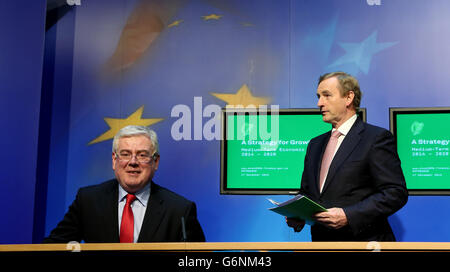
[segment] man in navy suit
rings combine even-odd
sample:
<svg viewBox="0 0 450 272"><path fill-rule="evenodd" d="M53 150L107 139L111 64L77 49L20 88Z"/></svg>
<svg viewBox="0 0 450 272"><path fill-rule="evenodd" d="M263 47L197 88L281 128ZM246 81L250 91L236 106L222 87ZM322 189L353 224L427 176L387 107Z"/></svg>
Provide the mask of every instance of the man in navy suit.
<svg viewBox="0 0 450 272"><path fill-rule="evenodd" d="M328 211L315 214L316 223L311 228L312 241L395 241L395 237L388 221L388 217L405 205L408 198L408 194L399 158L396 149L395 141L391 133L385 129L364 123L356 114L361 100L361 93L358 81L353 77L343 72L336 72L326 74L320 77L317 91L318 103L324 122L332 124L332 131L323 134L312 139L308 146L304 164L300 193L307 196L325 207ZM297 219L287 218L287 225L300 232L306 222Z"/></svg>
<svg viewBox="0 0 450 272"><path fill-rule="evenodd" d="M80 241L102 243L127 242L155 242L206 241L197 217L195 203L154 183L152 179L159 166L160 157L157 136L155 132L143 126L127 126L118 132L113 141L112 166L116 178L97 185L85 187L79 190L75 199L63 219L43 242L46 243L66 243L70 241Z"/></svg>

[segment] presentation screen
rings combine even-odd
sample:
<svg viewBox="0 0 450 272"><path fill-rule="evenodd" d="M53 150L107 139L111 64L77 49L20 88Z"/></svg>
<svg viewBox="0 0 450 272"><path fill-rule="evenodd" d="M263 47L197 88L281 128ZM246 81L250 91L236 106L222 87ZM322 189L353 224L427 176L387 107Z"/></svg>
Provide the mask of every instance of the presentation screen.
<svg viewBox="0 0 450 272"><path fill-rule="evenodd" d="M331 125L323 121L319 109L285 109L249 112L245 110L227 109L222 110L221 172L221 194L297 194L300 188L305 156L308 143L314 137L331 130ZM362 118L366 119L366 109L361 109L359 113Z"/></svg>
<svg viewBox="0 0 450 272"><path fill-rule="evenodd" d="M396 138L397 144L397 148L406 182L409 193L413 195L441 194L446 195L450 194L450 122L450 108L390 108L390 129Z"/></svg>

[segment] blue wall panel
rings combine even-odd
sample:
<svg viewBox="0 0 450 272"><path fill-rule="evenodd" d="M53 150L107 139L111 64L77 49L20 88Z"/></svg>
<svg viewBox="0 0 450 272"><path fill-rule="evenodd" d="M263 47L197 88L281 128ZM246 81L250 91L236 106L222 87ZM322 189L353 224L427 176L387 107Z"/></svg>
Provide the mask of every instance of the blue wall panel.
<svg viewBox="0 0 450 272"><path fill-rule="evenodd" d="M36 169L38 138L42 69L45 22L45 0L33 1L1 1L0 6L0 126L2 128L0 166L0 207L2 207L2 218L0 226L0 243L31 243L33 226L35 186L36 182Z"/></svg>

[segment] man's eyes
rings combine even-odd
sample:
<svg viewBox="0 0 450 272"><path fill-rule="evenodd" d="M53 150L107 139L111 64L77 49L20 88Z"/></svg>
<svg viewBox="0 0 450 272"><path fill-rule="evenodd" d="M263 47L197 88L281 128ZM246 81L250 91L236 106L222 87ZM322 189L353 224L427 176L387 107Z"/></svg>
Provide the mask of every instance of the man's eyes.
<svg viewBox="0 0 450 272"><path fill-rule="evenodd" d="M142 153L138 153L136 156L136 157L141 158L146 158L150 157L149 153L143 152ZM127 153L123 152L119 154L121 155L119 156L123 157L127 157L127 158L132 156L132 153Z"/></svg>
<svg viewBox="0 0 450 272"><path fill-rule="evenodd" d="M320 97L323 97L321 96L326 97L330 97L331 95L332 94L325 93L324 94L318 95L317 94L317 98L320 99Z"/></svg>

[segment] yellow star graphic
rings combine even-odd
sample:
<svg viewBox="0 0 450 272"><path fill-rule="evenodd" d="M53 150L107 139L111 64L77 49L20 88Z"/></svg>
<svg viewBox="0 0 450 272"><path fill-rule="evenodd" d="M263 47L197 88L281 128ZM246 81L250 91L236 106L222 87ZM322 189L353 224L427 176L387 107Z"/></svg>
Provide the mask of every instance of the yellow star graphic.
<svg viewBox="0 0 450 272"><path fill-rule="evenodd" d="M246 84L243 84L236 94L213 93L210 94L214 96L226 102L227 102L227 107L246 107L250 105L255 105L253 106L258 107L261 105L266 105L272 100L268 97L259 97L253 96L250 90Z"/></svg>
<svg viewBox="0 0 450 272"><path fill-rule="evenodd" d="M128 117L124 119L110 118L104 118L105 122L109 125L110 129L95 139L88 143L89 145L101 142L107 140L112 139L120 129L126 126L130 125L149 126L163 120L162 118L142 119L141 117L143 112L144 106L142 106L133 113Z"/></svg>
<svg viewBox="0 0 450 272"><path fill-rule="evenodd" d="M173 22L166 27L170 28L175 26L179 26L181 22L182 24L183 20L177 20Z"/></svg>
<svg viewBox="0 0 450 272"><path fill-rule="evenodd" d="M223 18L223 15L211 14L210 15L202 16L203 20L219 20L222 16Z"/></svg>

